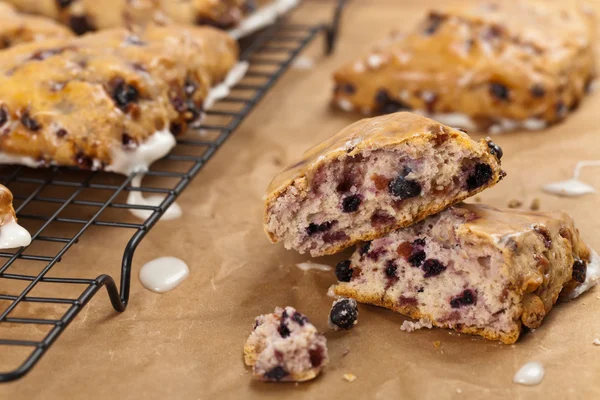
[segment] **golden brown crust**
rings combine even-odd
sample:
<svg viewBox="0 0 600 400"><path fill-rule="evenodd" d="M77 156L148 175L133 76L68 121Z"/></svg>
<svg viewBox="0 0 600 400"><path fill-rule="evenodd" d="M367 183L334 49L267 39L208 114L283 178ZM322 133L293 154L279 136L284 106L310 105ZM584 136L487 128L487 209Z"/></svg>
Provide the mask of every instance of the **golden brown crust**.
<svg viewBox="0 0 600 400"><path fill-rule="evenodd" d="M300 161L291 165L273 179L267 190L263 220L264 229L271 242L276 243L280 240L268 227L271 205L292 186L300 198L307 195L313 176L320 167L336 159L350 157L377 149L391 149L396 148L409 141L416 146L423 145L442 135L445 139L455 142L491 166L493 175L489 182L473 191L455 198L448 199L436 206L431 206L422 210L413 218L409 220L397 219L396 224L387 227L382 231L370 232L357 237L354 233L349 239L327 250L324 254L333 254L355 243L374 239L394 230L410 225L442 210L496 184L504 175L498 159L490 153L487 140L473 141L466 133L413 113L402 112L361 120L349 126L327 140L306 151Z"/></svg>
<svg viewBox="0 0 600 400"><path fill-rule="evenodd" d="M51 40L26 44L0 52L0 133L0 151L13 156L27 156L40 165L55 164L100 169L112 163L114 150L135 150L157 131L170 129L175 134L186 129L187 124L197 122L201 115L203 103L211 87L220 82L237 61L238 51L237 44L224 32L211 28L186 28L151 27L136 35L122 29L108 30L68 40Z"/></svg>
<svg viewBox="0 0 600 400"><path fill-rule="evenodd" d="M89 31L114 28L144 26L150 24L166 25L170 24L205 25L210 25L222 28L229 28L235 26L250 9L246 0L192 0L188 1L154 0L105 0L101 1L93 0L74 0L68 1L46 0L7 0L21 10L26 12L43 15L55 19L72 28L76 33L81 34Z"/></svg>
<svg viewBox="0 0 600 400"><path fill-rule="evenodd" d="M13 200L13 196L10 190L4 186L0 184L0 226L4 224L7 220L13 218L16 222L16 217L12 202Z"/></svg>
<svg viewBox="0 0 600 400"><path fill-rule="evenodd" d="M340 68L335 74L336 89L333 102L340 107L370 114L410 109L419 110L432 114L462 113L482 130L505 125L507 120L516 121L534 129L560 120L579 103L595 74L593 47L595 32L594 18L589 12L573 6L535 1L497 1L433 11L417 26L405 35L396 35L368 55Z"/></svg>

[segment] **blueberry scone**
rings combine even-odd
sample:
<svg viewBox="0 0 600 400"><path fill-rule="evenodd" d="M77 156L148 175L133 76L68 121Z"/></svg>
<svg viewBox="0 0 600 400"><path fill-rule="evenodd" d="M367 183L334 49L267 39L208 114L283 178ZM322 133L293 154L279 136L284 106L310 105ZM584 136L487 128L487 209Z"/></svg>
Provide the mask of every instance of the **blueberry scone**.
<svg viewBox="0 0 600 400"><path fill-rule="evenodd" d="M303 159L276 176L269 187L265 205L264 222L265 231L272 242L283 242L286 248L293 248L302 253L308 252L313 256L332 254L359 241L371 240L390 231L416 222L497 183L505 175L500 167L501 149L488 139L476 142L465 133L416 114L402 112L359 121L324 142L305 152Z"/></svg>
<svg viewBox="0 0 600 400"><path fill-rule="evenodd" d="M48 38L68 38L73 34L66 28L51 20L45 18L20 14L15 11L12 6L0 1L0 49L4 49L18 44L23 43L41 40Z"/></svg>
<svg viewBox="0 0 600 400"><path fill-rule="evenodd" d="M24 228L17 224L17 219L13 205L13 196L9 189L2 185L0 185L0 249L7 249L20 247L29 245L31 241L31 236Z"/></svg>
<svg viewBox="0 0 600 400"><path fill-rule="evenodd" d="M230 28L238 24L244 16L253 9L253 0L188 0L184 1L162 0L63 0L7 0L20 10L25 12L43 15L59 21L68 26L76 33L80 34L90 31L111 28L130 27L152 23L160 25L174 24L203 25L210 25L222 28Z"/></svg>
<svg viewBox="0 0 600 400"><path fill-rule="evenodd" d="M246 365L252 366L254 379L269 381L291 381L300 382L314 379L328 363L328 354L326 344L326 338L308 321L307 317L290 307L281 308L277 307L274 313L258 316L255 321L255 326L244 347L244 356Z"/></svg>
<svg viewBox="0 0 600 400"><path fill-rule="evenodd" d="M356 299L357 301L382 306L413 318L431 321L435 326L452 328L460 332L478 335L509 344L517 340L523 327L538 328L559 297L572 298L582 284L586 289L597 282L598 258L582 241L572 219L565 212L538 213L496 209L481 205L468 205L463 203L449 208L414 225L358 246L351 259L340 262L335 271L340 282L334 287L335 294Z"/></svg>
<svg viewBox="0 0 600 400"><path fill-rule="evenodd" d="M211 88L225 79L228 73L237 62L238 50L237 43L224 32L208 27L148 27L144 32L133 34L123 29L108 30L68 40L50 40L16 46L0 53L0 162L24 164L33 167L51 165L76 166L85 169L104 170L128 174L134 171L147 169L148 165L168 153L175 143L174 135L184 131L188 125L197 123L202 116L203 106Z"/></svg>
<svg viewBox="0 0 600 400"><path fill-rule="evenodd" d="M402 110L413 110L429 115L442 122L467 129L495 132L517 129L541 129L550 124L558 122L578 106L595 76L593 45L595 21L591 10L559 2L523 1L492 1L461 6L430 12L424 20L406 34L395 34L369 54L340 68L334 75L335 85L334 104L347 111L358 111L368 115L394 112Z"/></svg>

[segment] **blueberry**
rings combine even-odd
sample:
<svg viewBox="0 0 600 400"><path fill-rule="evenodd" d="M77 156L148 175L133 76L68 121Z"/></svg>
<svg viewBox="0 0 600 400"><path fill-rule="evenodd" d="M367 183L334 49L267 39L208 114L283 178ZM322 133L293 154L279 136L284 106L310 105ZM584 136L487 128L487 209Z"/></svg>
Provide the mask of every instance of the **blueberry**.
<svg viewBox="0 0 600 400"><path fill-rule="evenodd" d="M574 262L573 266L572 275L572 279L580 283L581 283L585 282L586 278L587 266L585 262L579 259Z"/></svg>
<svg viewBox="0 0 600 400"><path fill-rule="evenodd" d="M63 137L67 135L68 133L65 129L61 128L56 131L56 136L60 138L61 137Z"/></svg>
<svg viewBox="0 0 600 400"><path fill-rule="evenodd" d="M476 304L477 296L472 290L467 289L463 291L460 295L455 297L451 299L450 304L452 308L458 308L462 306L467 305Z"/></svg>
<svg viewBox="0 0 600 400"><path fill-rule="evenodd" d="M20 119L22 124L28 129L35 132L41 129L41 125L34 119L30 116L29 110L25 110L27 111L24 111Z"/></svg>
<svg viewBox="0 0 600 400"><path fill-rule="evenodd" d="M424 278L428 278L434 276L440 275L447 268L442 263L435 259L426 259L421 267L424 272L425 272L424 277Z"/></svg>
<svg viewBox="0 0 600 400"><path fill-rule="evenodd" d="M355 93L356 91L356 87L353 85L349 83L343 83L339 88L339 90L346 94L351 95Z"/></svg>
<svg viewBox="0 0 600 400"><path fill-rule="evenodd" d="M136 142L129 134L125 133L123 133L122 136L122 145L125 147L135 146Z"/></svg>
<svg viewBox="0 0 600 400"><path fill-rule="evenodd" d="M76 154L75 159L80 169L89 170L93 167L93 163L92 159L81 152L80 152Z"/></svg>
<svg viewBox="0 0 600 400"><path fill-rule="evenodd" d="M380 112L385 114L398 112L404 110L410 110L411 106L398 100L396 100L391 98L388 93L385 89L380 89L377 93L375 99L376 104L378 105L378 109Z"/></svg>
<svg viewBox="0 0 600 400"><path fill-rule="evenodd" d="M509 100L509 96L510 94L509 90L505 85L497 83L491 83L489 88L491 95L500 100L505 101Z"/></svg>
<svg viewBox="0 0 600 400"><path fill-rule="evenodd" d="M74 0L56 0L57 6L58 8L63 9L71 5Z"/></svg>
<svg viewBox="0 0 600 400"><path fill-rule="evenodd" d="M264 377L268 379L268 380L279 381L289 375L289 374L283 367L279 366L278 366L265 373Z"/></svg>
<svg viewBox="0 0 600 400"><path fill-rule="evenodd" d="M484 185L489 182L493 175L493 171L491 167L487 164L481 163L476 164L472 173L467 179L467 187L469 191L474 190Z"/></svg>
<svg viewBox="0 0 600 400"><path fill-rule="evenodd" d="M4 126L8 120L8 113L5 107L3 106L1 107L0 108L0 127Z"/></svg>
<svg viewBox="0 0 600 400"><path fill-rule="evenodd" d="M387 264L385 269L385 273L388 278L396 278L397 276L397 267L394 262L390 260Z"/></svg>
<svg viewBox="0 0 600 400"><path fill-rule="evenodd" d="M417 181L406 180L404 177L400 176L390 182L388 186L389 192L392 196L399 197L400 199L404 199L416 197L421 194L421 186Z"/></svg>
<svg viewBox="0 0 600 400"><path fill-rule="evenodd" d="M363 244L362 245L359 249L359 253L361 256L367 254L369 251L371 246L371 242L370 241Z"/></svg>
<svg viewBox="0 0 600 400"><path fill-rule="evenodd" d="M132 85L126 84L122 78L115 78L111 83L112 87L113 85L112 97L118 107L125 111L130 103L138 102L139 96L139 91Z"/></svg>
<svg viewBox="0 0 600 400"><path fill-rule="evenodd" d="M70 19L69 24L71 28L76 34L81 35L87 32L95 30L95 28L90 22L88 18L84 14L79 16L71 16Z"/></svg>
<svg viewBox="0 0 600 400"><path fill-rule="evenodd" d="M540 98L544 96L546 92L544 88L541 84L536 84L531 87L530 91L533 97Z"/></svg>
<svg viewBox="0 0 600 400"><path fill-rule="evenodd" d="M298 312L296 312L292 315L291 319L297 323L301 326L302 326L308 321L307 317L302 314Z"/></svg>
<svg viewBox="0 0 600 400"><path fill-rule="evenodd" d="M291 333L287 325L286 320L288 319L288 315L286 311L285 310L282 314L280 321L280 325L278 329L278 331L281 337L284 338L288 337Z"/></svg>
<svg viewBox="0 0 600 400"><path fill-rule="evenodd" d="M424 250L419 250L414 252L409 256L407 260L411 265L415 267L419 267L425 260L426 258L426 254Z"/></svg>
<svg viewBox="0 0 600 400"><path fill-rule="evenodd" d="M333 224L333 223L329 221L321 224L310 223L306 230L309 236L318 233L325 232L329 230Z"/></svg>
<svg viewBox="0 0 600 400"><path fill-rule="evenodd" d="M336 265L335 272L337 279L342 282L348 282L352 279L353 270L351 267L351 261L349 260L343 260Z"/></svg>
<svg viewBox="0 0 600 400"><path fill-rule="evenodd" d="M343 210L345 213L349 213L356 212L361 203L361 199L360 196L356 195L352 195L347 197L342 201Z"/></svg>
<svg viewBox="0 0 600 400"><path fill-rule="evenodd" d="M427 25L424 30L424 34L428 36L434 34L438 29L444 19L442 15L436 13L432 13L428 16Z"/></svg>
<svg viewBox="0 0 600 400"><path fill-rule="evenodd" d="M352 299L342 298L334 302L332 308L330 312L329 320L332 326L344 329L349 329L353 327L357 321L358 313L357 305L356 301Z"/></svg>
<svg viewBox="0 0 600 400"><path fill-rule="evenodd" d="M492 140L488 138L487 141L488 147L490 151L490 153L496 157L499 161L503 156L503 152L500 146L496 145Z"/></svg>

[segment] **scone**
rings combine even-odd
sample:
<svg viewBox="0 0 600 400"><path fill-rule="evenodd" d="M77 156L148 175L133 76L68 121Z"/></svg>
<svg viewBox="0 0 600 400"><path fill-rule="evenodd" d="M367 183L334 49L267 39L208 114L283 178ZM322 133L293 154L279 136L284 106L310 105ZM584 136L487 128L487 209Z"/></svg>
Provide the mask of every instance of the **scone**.
<svg viewBox="0 0 600 400"><path fill-rule="evenodd" d="M474 141L465 133L415 114L403 112L360 121L348 127L324 142L305 152L303 159L276 176L268 188L264 216L264 229L272 242L283 242L286 248L309 253L313 256L332 254L359 241L371 240L393 230L416 222L497 183L505 175L500 167L501 149L489 140Z"/></svg>
<svg viewBox="0 0 600 400"><path fill-rule="evenodd" d="M173 135L185 131L188 125L197 123L202 115L204 102L211 88L224 80L238 59L238 44L222 31L208 27L149 27L143 32L133 34L123 29L108 30L68 40L50 40L16 46L0 53L0 163L18 163L32 167L52 165L77 166L83 169L106 170L125 174L147 169L150 163L166 155L175 144Z"/></svg>
<svg viewBox="0 0 600 400"><path fill-rule="evenodd" d="M42 40L48 38L67 38L73 35L71 31L55 22L42 17L30 16L17 13L12 6L0 1L0 50L22 43Z"/></svg>
<svg viewBox="0 0 600 400"><path fill-rule="evenodd" d="M581 284L588 288L597 282L598 258L582 241L572 219L565 212L538 213L496 209L487 206L461 204L450 208L415 225L358 246L351 259L339 266L347 272L337 276L343 280L334 287L335 294L353 298L360 302L382 306L413 318L431 321L436 326L449 328L510 344L518 339L523 327L538 328L561 294L568 299Z"/></svg>
<svg viewBox="0 0 600 400"><path fill-rule="evenodd" d="M31 242L31 236L24 228L17 224L17 218L13 206L13 196L9 189L2 185L0 185L0 249L7 249L28 246Z"/></svg>
<svg viewBox="0 0 600 400"><path fill-rule="evenodd" d="M328 356L325 337L308 321L307 317L290 307L281 308L277 307L274 313L258 316L255 321L255 326L244 347L244 356L246 365L252 366L254 379L269 381L291 381L300 382L314 379L328 363Z"/></svg>
<svg viewBox="0 0 600 400"><path fill-rule="evenodd" d="M595 76L593 45L595 22L591 10L569 6L570 2L510 1L490 1L430 12L426 18L406 34L396 34L369 54L340 68L334 75L335 85L334 104L345 110L362 112L367 115L412 110L426 114L441 122L471 130L496 132L518 129L541 129L550 124L558 122L579 105Z"/></svg>
<svg viewBox="0 0 600 400"><path fill-rule="evenodd" d="M174 24L189 24L210 25L222 28L230 28L238 24L245 14L253 9L253 0L191 0L183 1L161 0L65 0L7 0L20 10L25 12L43 15L59 21L70 27L76 33L80 34L90 31L111 28L130 27L152 23L161 25Z"/></svg>

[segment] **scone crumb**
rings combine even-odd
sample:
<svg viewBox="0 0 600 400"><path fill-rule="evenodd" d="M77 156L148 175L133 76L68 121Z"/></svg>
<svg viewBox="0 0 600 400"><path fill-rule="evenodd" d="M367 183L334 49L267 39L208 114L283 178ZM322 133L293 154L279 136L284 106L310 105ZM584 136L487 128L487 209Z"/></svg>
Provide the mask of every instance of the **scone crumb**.
<svg viewBox="0 0 600 400"><path fill-rule="evenodd" d="M457 387L456 391L458 394L462 393L462 389L458 388Z"/></svg>
<svg viewBox="0 0 600 400"><path fill-rule="evenodd" d="M534 198L531 203L530 208L530 210L535 211L539 210L540 208L540 199L538 198Z"/></svg>
<svg viewBox="0 0 600 400"><path fill-rule="evenodd" d="M435 341L434 340L433 345L435 348L439 348L441 345L441 341Z"/></svg>
<svg viewBox="0 0 600 400"><path fill-rule="evenodd" d="M592 343L595 345L600 346L600 340L599 338L595 338L597 339L594 339Z"/></svg>
<svg viewBox="0 0 600 400"><path fill-rule="evenodd" d="M342 357L344 357L348 355L350 351L350 349L345 349L343 353L342 352Z"/></svg>
<svg viewBox="0 0 600 400"><path fill-rule="evenodd" d="M357 378L354 374L348 373L343 375L343 379L348 382L352 382L356 380Z"/></svg>
<svg viewBox="0 0 600 400"><path fill-rule="evenodd" d="M475 196L474 199L475 202L480 203L482 200L480 196Z"/></svg>
<svg viewBox="0 0 600 400"><path fill-rule="evenodd" d="M515 209L513 208L518 208L523 204L520 200L514 199L513 199L508 202L508 208Z"/></svg>
<svg viewBox="0 0 600 400"><path fill-rule="evenodd" d="M432 329L433 327L432 322L429 320L423 318L415 322L407 320L403 322L400 328L402 330L407 332L411 332L424 328Z"/></svg>

